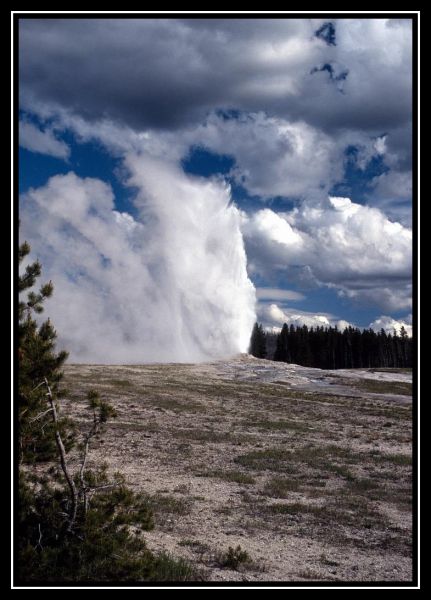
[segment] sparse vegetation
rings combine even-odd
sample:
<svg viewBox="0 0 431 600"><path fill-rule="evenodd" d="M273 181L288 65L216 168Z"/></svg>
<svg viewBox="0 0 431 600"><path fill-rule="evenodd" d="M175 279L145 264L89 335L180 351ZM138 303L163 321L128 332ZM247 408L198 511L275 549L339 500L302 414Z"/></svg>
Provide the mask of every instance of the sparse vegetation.
<svg viewBox="0 0 431 600"><path fill-rule="evenodd" d="M381 394L408 395L412 396L412 384L404 382L395 382L379 381L372 379L358 379L351 383L355 388L374 393Z"/></svg>
<svg viewBox="0 0 431 600"><path fill-rule="evenodd" d="M239 545L234 548L230 546L225 554L221 555L220 559L220 563L222 567L231 569L236 570L241 566L249 565L252 561L250 556L247 551L243 550L240 545Z"/></svg>
<svg viewBox="0 0 431 600"><path fill-rule="evenodd" d="M264 493L269 496L277 498L286 498L293 492L297 492L299 489L299 483L296 479L288 478L272 477L265 485L264 489Z"/></svg>
<svg viewBox="0 0 431 600"><path fill-rule="evenodd" d="M281 419L276 421L263 419L262 420L250 421L246 421L242 424L244 428L255 428L260 430L279 431L289 431L303 432L310 431L310 427L305 423L298 421Z"/></svg>
<svg viewBox="0 0 431 600"><path fill-rule="evenodd" d="M156 541L155 548L172 548L171 543L176 541L174 552L193 564L204 580L230 579L269 580L276 575L295 580L305 568L319 575L319 580L344 579L362 581L377 574L382 580L409 579L411 548L409 514L411 510L411 409L404 398L400 404L383 396L348 394L348 383L357 380L338 377L335 386L345 385L345 393L331 394L331 386L313 390L291 389L289 382L237 381L209 373L206 365L205 377L199 376L199 366L149 365L128 367L91 367L91 378L81 379L80 372L87 373L85 366L67 367L66 385L74 392L65 402L70 416L80 416L87 391L103 380L100 390L109 390L108 400L114 401L118 417L104 436L104 444L95 443L90 456L109 458L109 473L121 467L127 477L144 496L153 515L154 529L141 537ZM252 545L245 550L253 554L259 546L258 564L268 569L264 575L255 562L239 565L237 569L221 568L220 555L216 549L226 547L226 536L246 537ZM316 558L310 561L304 553L307 542L325 547L326 561ZM133 393L122 394L121 390L104 384L113 379L128 380ZM170 410L167 406L198 405L200 410ZM299 540L294 552L286 552L285 539ZM329 564L334 555L349 557L338 565ZM258 368L269 368L271 362L255 362ZM240 361L227 363L228 369L243 365ZM85 428L85 421L80 417L78 429ZM370 566L369 556L373 558L373 572ZM158 401L164 398L162 411ZM382 427L390 421L392 427Z"/></svg>

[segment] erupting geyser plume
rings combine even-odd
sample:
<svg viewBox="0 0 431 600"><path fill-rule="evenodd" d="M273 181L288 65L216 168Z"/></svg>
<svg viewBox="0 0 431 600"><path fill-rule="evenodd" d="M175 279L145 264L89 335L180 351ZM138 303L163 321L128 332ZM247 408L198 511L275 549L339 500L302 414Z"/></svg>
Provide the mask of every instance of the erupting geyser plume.
<svg viewBox="0 0 431 600"><path fill-rule="evenodd" d="M239 212L230 202L229 188L221 181L207 180L186 175L175 165L146 157L131 155L124 159L130 174L130 184L138 188L135 202L139 218L115 211L112 189L101 180L80 178L73 173L52 177L44 187L30 190L23 198L21 212L21 235L32 244L32 256L38 256L43 266L43 277L55 283L55 297L47 303L46 315L51 317L60 334L59 343L69 350L71 361L104 363L177 362L194 362L223 357L246 351L255 316L255 290L247 275Z"/></svg>

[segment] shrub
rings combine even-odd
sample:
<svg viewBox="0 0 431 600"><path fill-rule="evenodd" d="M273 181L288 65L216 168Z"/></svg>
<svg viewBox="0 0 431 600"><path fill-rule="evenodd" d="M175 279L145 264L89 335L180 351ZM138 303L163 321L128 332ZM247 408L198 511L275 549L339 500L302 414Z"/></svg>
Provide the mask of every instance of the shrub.
<svg viewBox="0 0 431 600"><path fill-rule="evenodd" d="M239 544L236 548L230 546L225 554L221 558L221 565L226 568L237 570L240 565L243 565L251 562L251 559L247 551L243 550Z"/></svg>

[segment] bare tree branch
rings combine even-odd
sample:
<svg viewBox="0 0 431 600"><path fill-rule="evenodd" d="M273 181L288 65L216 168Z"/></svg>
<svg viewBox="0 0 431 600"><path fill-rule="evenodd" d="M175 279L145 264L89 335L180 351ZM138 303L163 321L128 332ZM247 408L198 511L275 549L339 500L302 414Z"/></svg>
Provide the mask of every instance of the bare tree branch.
<svg viewBox="0 0 431 600"><path fill-rule="evenodd" d="M30 393L34 392L37 389L43 385L45 385L45 382L43 381L41 382L30 391Z"/></svg>
<svg viewBox="0 0 431 600"><path fill-rule="evenodd" d="M61 466L70 490L71 506L67 531L71 533L76 519L78 503L78 491L71 475L69 471L66 459L66 452L59 430L57 413L52 392L46 377L45 376L44 381L48 391L47 394L51 407L53 419L55 426L55 435L56 443L60 456Z"/></svg>
<svg viewBox="0 0 431 600"><path fill-rule="evenodd" d="M96 415L95 409L93 411L93 424L90 430L85 437L85 441L84 452L79 474L80 481L81 485L81 491L83 496L84 504L84 512L87 513L89 500L87 495L87 491L91 490L87 486L85 482L84 475L88 454L89 447L89 443L92 437L97 433L99 424L100 422Z"/></svg>
<svg viewBox="0 0 431 600"><path fill-rule="evenodd" d="M31 423L34 422L41 418L47 414L52 411L52 408L50 408L45 411L41 413L40 413L35 417L34 417L28 421Z"/></svg>
<svg viewBox="0 0 431 600"><path fill-rule="evenodd" d="M42 535L40 523L38 523L39 537L38 541L35 547L35 549L40 548L42 550L43 548L41 544L41 542L43 535Z"/></svg>

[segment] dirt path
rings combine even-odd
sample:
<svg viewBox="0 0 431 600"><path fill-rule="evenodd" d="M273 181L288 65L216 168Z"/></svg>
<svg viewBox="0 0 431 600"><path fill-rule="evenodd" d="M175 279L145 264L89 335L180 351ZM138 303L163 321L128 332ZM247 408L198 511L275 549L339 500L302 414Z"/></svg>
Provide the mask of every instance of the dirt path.
<svg viewBox="0 0 431 600"><path fill-rule="evenodd" d="M151 495L156 511L156 528L145 535L149 547L189 559L203 572L206 581L411 581L411 373L361 370L344 371L324 371L240 356L231 360L197 365L166 364L121 366L71 365L66 368L66 379L72 395L61 406L84 426L88 418L84 405L85 391L94 387L114 404L119 415L93 447L92 459L103 459L111 472L121 471L132 486ZM228 548L240 545L250 558L231 569L225 565Z"/></svg>

